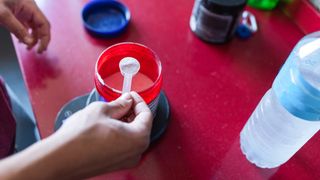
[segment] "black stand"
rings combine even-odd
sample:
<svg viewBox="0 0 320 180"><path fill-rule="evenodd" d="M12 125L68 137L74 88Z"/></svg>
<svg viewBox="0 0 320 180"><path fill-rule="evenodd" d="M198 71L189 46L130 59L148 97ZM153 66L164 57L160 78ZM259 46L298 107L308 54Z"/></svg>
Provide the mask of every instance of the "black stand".
<svg viewBox="0 0 320 180"><path fill-rule="evenodd" d="M152 143L160 138L161 136L165 131L169 123L170 109L168 101L166 96L163 91L161 91L157 111L156 117L154 118L153 125L151 133L151 143ZM96 92L92 92L92 93L77 97L74 99L70 101L62 107L57 116L54 129L55 131L60 128L60 127L66 119L74 113L86 107L87 103L90 103L98 100L97 97Z"/></svg>

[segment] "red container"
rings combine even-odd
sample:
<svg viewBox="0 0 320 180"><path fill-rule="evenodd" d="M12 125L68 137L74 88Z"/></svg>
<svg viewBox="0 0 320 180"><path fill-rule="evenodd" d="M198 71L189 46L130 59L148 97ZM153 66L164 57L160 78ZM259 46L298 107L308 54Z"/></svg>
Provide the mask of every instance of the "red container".
<svg viewBox="0 0 320 180"><path fill-rule="evenodd" d="M161 63L157 55L152 50L145 46L137 43L126 42L124 43L116 44L106 49L100 56L96 64L95 71L95 78L94 80L97 91L102 98L107 102L112 101L116 99L121 96L121 92L123 80L119 67L119 63L123 58L128 57L132 57L138 60L140 64L140 69L138 74L133 77L132 84L132 91L136 91L145 101L148 104L154 115L156 111L158 103L159 97L160 92L162 84L162 68Z"/></svg>

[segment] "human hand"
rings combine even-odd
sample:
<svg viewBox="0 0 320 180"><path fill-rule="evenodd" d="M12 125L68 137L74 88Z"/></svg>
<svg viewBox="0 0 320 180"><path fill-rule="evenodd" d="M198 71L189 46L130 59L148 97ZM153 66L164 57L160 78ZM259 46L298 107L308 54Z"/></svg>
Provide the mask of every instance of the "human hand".
<svg viewBox="0 0 320 180"><path fill-rule="evenodd" d="M50 25L48 21L44 15L37 6L34 0L0 0L0 24L7 28L8 30L16 36L19 41L27 45L28 50L32 48L38 43L37 53L41 53L46 50L50 40Z"/></svg>
<svg viewBox="0 0 320 180"><path fill-rule="evenodd" d="M51 147L55 147L59 153L52 153L59 156L52 159L52 161L57 161L60 167L55 174L60 174L60 177L71 175L66 178L81 178L88 177L102 173L127 168L132 167L138 163L142 154L149 145L149 140L152 123L152 114L149 108L137 93L132 92L122 96L118 99L110 103L96 102L91 104L87 107L71 116L56 133L52 139ZM129 112L133 112L134 116L132 121L128 123L118 120L128 115Z"/></svg>
<svg viewBox="0 0 320 180"><path fill-rule="evenodd" d="M139 162L142 153L147 149L152 125L152 114L149 108L137 93L132 92L124 95L114 101L109 103L97 102L91 104L82 110L69 117L60 129L55 133L49 137L36 143L25 150L1 161L0 162L0 179L81 179L101 174L107 172L133 167ZM134 118L129 122L125 122L118 120L130 115Z"/></svg>

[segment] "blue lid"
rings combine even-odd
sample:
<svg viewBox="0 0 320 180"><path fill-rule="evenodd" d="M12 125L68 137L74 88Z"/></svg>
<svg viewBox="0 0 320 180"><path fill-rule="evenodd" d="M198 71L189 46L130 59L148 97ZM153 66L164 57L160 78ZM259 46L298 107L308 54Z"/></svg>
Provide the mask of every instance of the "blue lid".
<svg viewBox="0 0 320 180"><path fill-rule="evenodd" d="M91 34L98 37L114 37L120 34L125 30L128 25L130 18L130 12L128 8L123 4L118 1L112 0L94 0L86 4L82 11L82 17L84 25L87 31Z"/></svg>
<svg viewBox="0 0 320 180"><path fill-rule="evenodd" d="M251 34L253 34L247 26L243 24L241 24L237 27L236 31L236 35L240 38L243 39L247 39L253 35Z"/></svg>

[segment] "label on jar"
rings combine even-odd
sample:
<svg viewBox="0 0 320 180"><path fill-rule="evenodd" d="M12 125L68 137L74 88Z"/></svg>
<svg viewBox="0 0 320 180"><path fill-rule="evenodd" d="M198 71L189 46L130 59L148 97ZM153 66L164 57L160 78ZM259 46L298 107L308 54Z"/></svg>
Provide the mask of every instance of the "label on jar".
<svg viewBox="0 0 320 180"><path fill-rule="evenodd" d="M196 26L195 31L199 36L208 41L213 42L223 42L226 40L227 36L232 24L233 17L230 15L221 15L211 12L201 5L199 8L198 14L196 17Z"/></svg>
<svg viewBox="0 0 320 180"><path fill-rule="evenodd" d="M150 109L153 115L153 118L155 118L157 113L158 103L159 105L160 93L153 101L148 104L148 106Z"/></svg>
<svg viewBox="0 0 320 180"><path fill-rule="evenodd" d="M190 22L190 26L192 31L195 31L196 29L196 20L198 17L200 6L201 0L195 0L195 2L193 8L191 17Z"/></svg>
<svg viewBox="0 0 320 180"><path fill-rule="evenodd" d="M195 0L194 6L192 11L192 15L196 17L194 18L197 18L197 16L199 13L199 9L201 2L201 0Z"/></svg>

